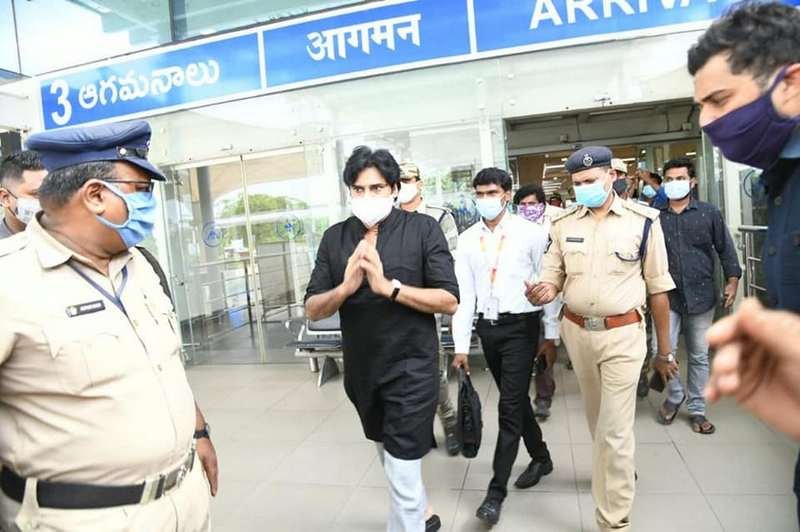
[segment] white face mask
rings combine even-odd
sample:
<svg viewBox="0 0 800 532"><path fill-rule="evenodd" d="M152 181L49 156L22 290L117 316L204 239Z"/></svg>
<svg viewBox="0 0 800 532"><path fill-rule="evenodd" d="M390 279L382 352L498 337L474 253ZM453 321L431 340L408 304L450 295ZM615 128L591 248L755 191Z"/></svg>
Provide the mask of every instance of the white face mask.
<svg viewBox="0 0 800 532"><path fill-rule="evenodd" d="M671 181L664 184L665 193L670 200L679 200L688 196L691 190L691 182L687 180L677 180L675 181Z"/></svg>
<svg viewBox="0 0 800 532"><path fill-rule="evenodd" d="M387 217L391 212L395 198L391 196L385 197L375 197L351 198L351 211L363 224L367 229L371 228Z"/></svg>
<svg viewBox="0 0 800 532"><path fill-rule="evenodd" d="M37 199L21 197L16 200L16 210L15 215L19 221L26 225L29 224L37 213L42 210L39 202Z"/></svg>
<svg viewBox="0 0 800 532"><path fill-rule="evenodd" d="M491 221L495 219L506 209L507 205L503 202L502 198L496 197L491 198L478 198L476 201L477 210L481 217L488 221Z"/></svg>
<svg viewBox="0 0 800 532"><path fill-rule="evenodd" d="M418 187L416 183L401 183L399 192L398 197L398 203L402 205L402 204L406 204L414 200L417 196L419 191Z"/></svg>

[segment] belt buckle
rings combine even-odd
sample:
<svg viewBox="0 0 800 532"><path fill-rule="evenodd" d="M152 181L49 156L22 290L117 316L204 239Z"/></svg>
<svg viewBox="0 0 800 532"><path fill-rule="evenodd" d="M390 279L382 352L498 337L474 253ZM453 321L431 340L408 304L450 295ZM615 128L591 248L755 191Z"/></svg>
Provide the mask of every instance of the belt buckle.
<svg viewBox="0 0 800 532"><path fill-rule="evenodd" d="M144 483L142 496L140 500L140 504L146 504L159 498L163 495L163 487L166 479L165 475L161 474Z"/></svg>
<svg viewBox="0 0 800 532"><path fill-rule="evenodd" d="M604 331L606 330L605 318L591 317L584 317L584 329L595 332Z"/></svg>

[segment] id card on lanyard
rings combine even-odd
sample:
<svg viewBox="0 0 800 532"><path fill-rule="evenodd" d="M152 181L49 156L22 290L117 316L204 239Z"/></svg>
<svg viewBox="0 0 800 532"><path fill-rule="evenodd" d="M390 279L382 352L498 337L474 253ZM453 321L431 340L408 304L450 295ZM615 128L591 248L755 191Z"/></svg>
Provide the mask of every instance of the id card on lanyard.
<svg viewBox="0 0 800 532"><path fill-rule="evenodd" d="M492 321L499 319L500 307L499 298L494 294L494 290L500 258L505 242L506 237L504 233L501 237L496 251L494 263L489 269L490 291L482 312L484 319ZM485 237L482 235L480 239L480 246L482 252L486 258L486 248Z"/></svg>
<svg viewBox="0 0 800 532"><path fill-rule="evenodd" d="M122 281L118 289L112 294L106 290L73 264L69 262L66 264L99 293L112 303L127 317L127 312L122 302L121 297L127 283L128 275L127 266L123 267L122 272Z"/></svg>

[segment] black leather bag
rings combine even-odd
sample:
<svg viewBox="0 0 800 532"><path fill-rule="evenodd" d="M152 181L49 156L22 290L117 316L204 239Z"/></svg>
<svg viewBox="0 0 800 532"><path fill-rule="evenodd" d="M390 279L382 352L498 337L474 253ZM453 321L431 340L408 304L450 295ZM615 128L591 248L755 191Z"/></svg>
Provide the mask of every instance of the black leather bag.
<svg viewBox="0 0 800 532"><path fill-rule="evenodd" d="M480 447L483 428L480 398L473 385L470 378L462 368L459 373L458 416L458 436L461 443L463 457L473 458L477 455Z"/></svg>

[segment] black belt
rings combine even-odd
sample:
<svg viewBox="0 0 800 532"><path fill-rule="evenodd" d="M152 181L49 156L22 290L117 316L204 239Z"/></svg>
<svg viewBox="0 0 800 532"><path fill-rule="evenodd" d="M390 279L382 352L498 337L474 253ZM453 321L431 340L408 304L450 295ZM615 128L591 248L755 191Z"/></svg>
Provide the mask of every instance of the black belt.
<svg viewBox="0 0 800 532"><path fill-rule="evenodd" d="M161 498L167 492L179 485L192 468L196 451L192 450L182 464L174 470L139 484L124 486L106 486L61 482L55 482L39 480L37 484L37 500L39 507L58 509L97 509L145 503ZM22 504L27 480L4 466L0 475L0 487L5 495Z"/></svg>
<svg viewBox="0 0 800 532"><path fill-rule="evenodd" d="M491 325L495 325L519 322L534 318L542 313L540 310L535 312L521 313L499 313L497 320L491 320L485 319L483 313L478 313L478 319Z"/></svg>

